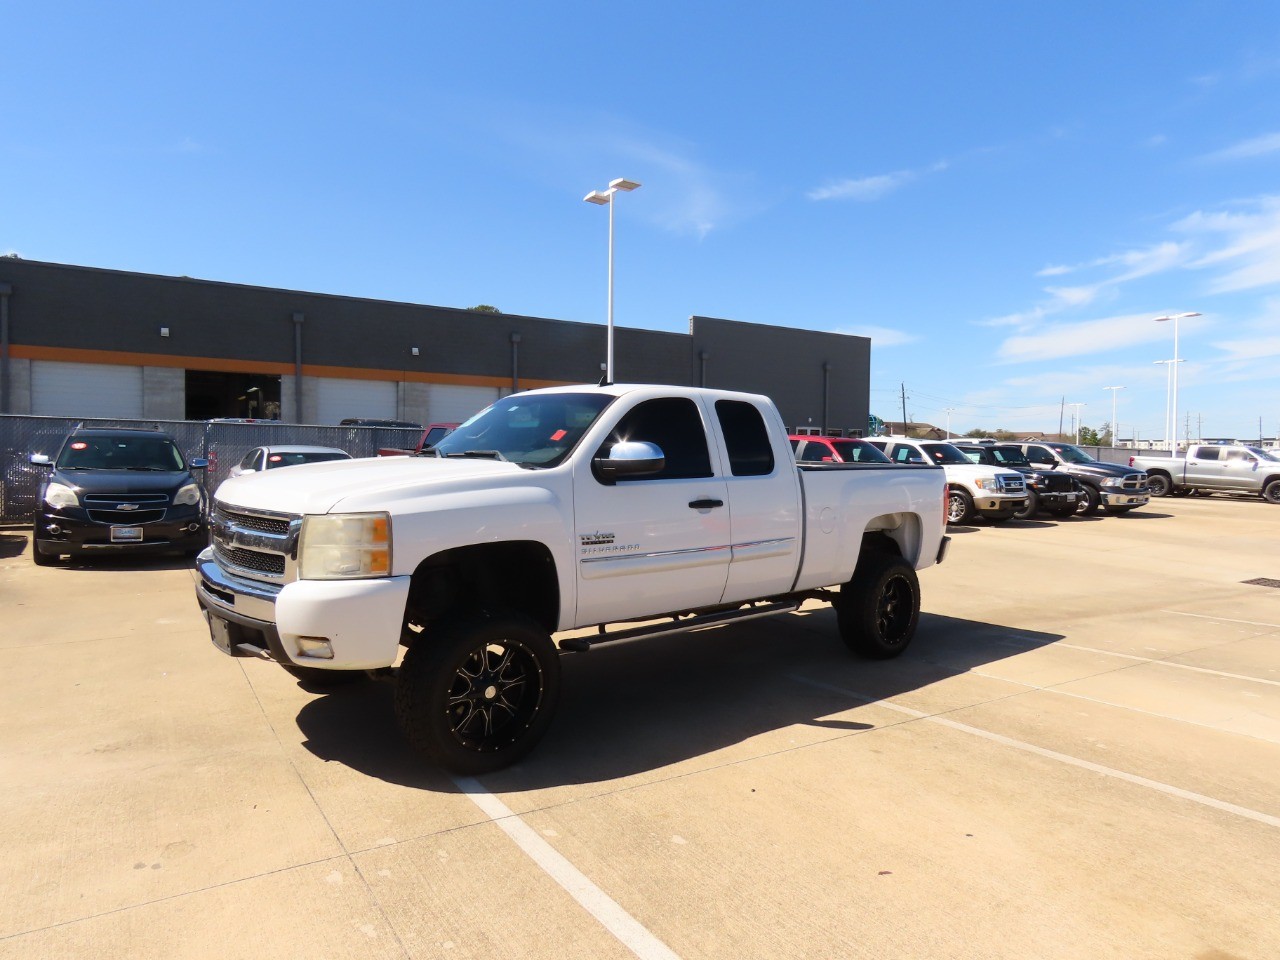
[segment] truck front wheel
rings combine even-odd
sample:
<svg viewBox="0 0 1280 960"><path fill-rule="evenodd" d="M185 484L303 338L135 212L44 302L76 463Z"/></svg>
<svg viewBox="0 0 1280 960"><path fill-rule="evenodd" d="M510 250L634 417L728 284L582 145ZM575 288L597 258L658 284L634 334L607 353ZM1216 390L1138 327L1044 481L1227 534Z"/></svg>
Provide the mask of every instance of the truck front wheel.
<svg viewBox="0 0 1280 960"><path fill-rule="evenodd" d="M1268 502L1274 504L1280 504L1280 479L1272 479L1265 487L1262 494L1264 499Z"/></svg>
<svg viewBox="0 0 1280 960"><path fill-rule="evenodd" d="M974 503L972 497L961 487L951 487L948 492L947 511L946 519L948 524L960 525L968 523L974 515Z"/></svg>
<svg viewBox="0 0 1280 960"><path fill-rule="evenodd" d="M1100 507L1102 502L1101 495L1097 489L1086 484L1082 484L1082 492L1077 509L1079 514L1084 515L1091 515L1096 514Z"/></svg>
<svg viewBox="0 0 1280 960"><path fill-rule="evenodd" d="M898 656L907 648L916 630L920 606L920 594L917 575L910 563L895 555L876 553L863 559L849 582L842 586L835 604L838 626L842 640L855 654L874 659L888 659Z"/></svg>
<svg viewBox="0 0 1280 960"><path fill-rule="evenodd" d="M549 726L559 697L560 669L558 654L548 634L525 617L509 616L460 618L420 634L405 654L397 679L395 702L397 717L411 745L437 765L455 774L474 775L501 769L521 758L535 746Z"/></svg>

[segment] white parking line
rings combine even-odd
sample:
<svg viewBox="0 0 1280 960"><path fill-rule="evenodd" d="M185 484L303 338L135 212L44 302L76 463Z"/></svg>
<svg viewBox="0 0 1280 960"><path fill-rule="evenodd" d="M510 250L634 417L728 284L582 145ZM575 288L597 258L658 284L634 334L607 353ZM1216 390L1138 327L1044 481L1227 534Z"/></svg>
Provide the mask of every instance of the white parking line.
<svg viewBox="0 0 1280 960"><path fill-rule="evenodd" d="M935 715L928 714L884 700L874 699L840 687L790 673L789 678L815 688L839 694L869 705L885 708L917 719L924 720L1016 749L1134 784L1274 827L1280 827L1280 817L1274 816L1092 762L1074 757Z"/></svg>
<svg viewBox="0 0 1280 960"><path fill-rule="evenodd" d="M1104 649L1056 641L1049 647L1071 649L1124 659L1148 664L1171 667L1220 677L1270 685L1280 686L1280 681L1233 673L1179 663L1171 660L1137 656ZM1025 646L1012 642L999 641L997 645L1006 646L1026 652L1042 649L1042 645Z"/></svg>
<svg viewBox="0 0 1280 960"><path fill-rule="evenodd" d="M1209 615L1204 615L1172 610L1161 610L1160 612L1169 614L1230 623L1236 623L1255 626L1268 627L1276 629L1280 629L1280 624L1234 619Z"/></svg>
<svg viewBox="0 0 1280 960"><path fill-rule="evenodd" d="M540 836L499 799L487 791L474 778L455 778L456 785L545 872L625 946L641 960L679 960L679 956L658 939Z"/></svg>

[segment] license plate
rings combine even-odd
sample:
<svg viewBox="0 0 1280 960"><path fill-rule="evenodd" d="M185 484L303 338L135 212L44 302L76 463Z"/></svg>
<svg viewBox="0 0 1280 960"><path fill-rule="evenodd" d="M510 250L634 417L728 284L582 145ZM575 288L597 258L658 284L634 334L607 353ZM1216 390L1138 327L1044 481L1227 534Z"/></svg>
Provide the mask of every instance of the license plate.
<svg viewBox="0 0 1280 960"><path fill-rule="evenodd" d="M206 612L206 616L213 644L224 653L231 655L231 637L227 621Z"/></svg>
<svg viewBox="0 0 1280 960"><path fill-rule="evenodd" d="M1078 494L1074 493L1068 493L1064 495L1064 499L1068 502L1072 502L1078 499Z"/></svg>
<svg viewBox="0 0 1280 960"><path fill-rule="evenodd" d="M119 526L111 527L110 534L110 542L141 542L143 539L143 528L139 526L129 527Z"/></svg>

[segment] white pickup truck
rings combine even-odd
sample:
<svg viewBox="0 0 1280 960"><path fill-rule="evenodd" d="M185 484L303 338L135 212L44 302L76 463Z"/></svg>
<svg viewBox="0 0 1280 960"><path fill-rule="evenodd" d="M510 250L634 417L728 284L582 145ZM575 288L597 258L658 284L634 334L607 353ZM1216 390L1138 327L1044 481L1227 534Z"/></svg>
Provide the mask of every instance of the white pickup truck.
<svg viewBox="0 0 1280 960"><path fill-rule="evenodd" d="M916 631L920 600L916 571L943 560L945 485L942 469L881 464L795 464L782 419L768 398L751 394L649 385L555 387L507 396L482 411L435 446L435 457L367 459L301 466L228 480L217 489L212 510L213 545L199 556L196 592L215 644L227 654L273 659L307 682L332 682L372 673L394 677L396 714L411 744L445 769L472 775L506 766L531 749L550 723L559 693L559 651L581 651L610 640L687 631L795 610L808 598L831 601L843 641L858 654L884 659L902 653ZM551 637L581 628L592 633Z"/></svg>

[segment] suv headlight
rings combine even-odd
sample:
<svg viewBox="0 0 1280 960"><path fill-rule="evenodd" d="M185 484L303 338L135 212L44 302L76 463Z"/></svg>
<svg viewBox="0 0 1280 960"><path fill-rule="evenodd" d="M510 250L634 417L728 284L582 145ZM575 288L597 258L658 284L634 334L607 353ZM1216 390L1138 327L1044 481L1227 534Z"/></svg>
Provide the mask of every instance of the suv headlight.
<svg viewBox="0 0 1280 960"><path fill-rule="evenodd" d="M300 534L299 575L301 579L321 580L370 578L388 576L391 569L390 515L386 513L360 514L308 515L304 517Z"/></svg>
<svg viewBox="0 0 1280 960"><path fill-rule="evenodd" d="M79 506L79 500L74 490L70 486L54 481L48 484L44 496L44 500L47 505L55 509Z"/></svg>
<svg viewBox="0 0 1280 960"><path fill-rule="evenodd" d="M193 482L181 487L175 496L173 502L174 506L181 505L199 505L201 502L201 496L199 488L197 484Z"/></svg>

